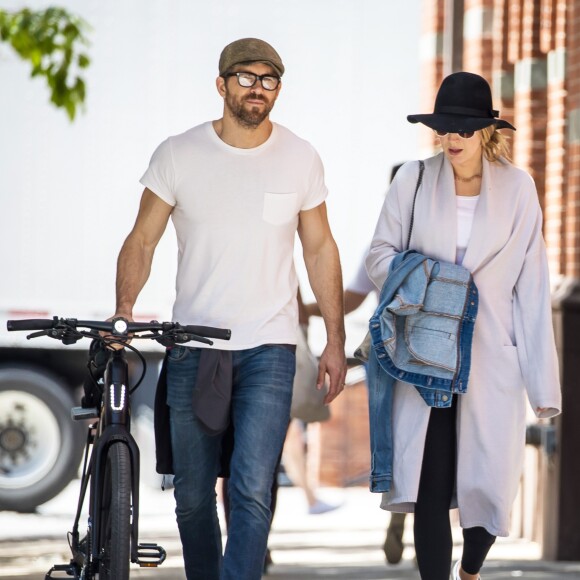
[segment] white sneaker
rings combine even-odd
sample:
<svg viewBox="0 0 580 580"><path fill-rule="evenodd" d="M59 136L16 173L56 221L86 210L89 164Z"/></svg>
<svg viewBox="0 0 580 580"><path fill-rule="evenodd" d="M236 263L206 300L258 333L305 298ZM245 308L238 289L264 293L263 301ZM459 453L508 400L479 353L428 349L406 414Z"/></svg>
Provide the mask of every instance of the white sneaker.
<svg viewBox="0 0 580 580"><path fill-rule="evenodd" d="M336 509L340 506L333 504L328 504L325 502L320 500L316 500L314 504L308 508L308 513L311 515L316 515L323 514Z"/></svg>
<svg viewBox="0 0 580 580"><path fill-rule="evenodd" d="M461 580L459 573L460 568L461 560L458 560L455 564L452 571L452 580ZM479 574L478 576L478 580L481 580L481 576Z"/></svg>

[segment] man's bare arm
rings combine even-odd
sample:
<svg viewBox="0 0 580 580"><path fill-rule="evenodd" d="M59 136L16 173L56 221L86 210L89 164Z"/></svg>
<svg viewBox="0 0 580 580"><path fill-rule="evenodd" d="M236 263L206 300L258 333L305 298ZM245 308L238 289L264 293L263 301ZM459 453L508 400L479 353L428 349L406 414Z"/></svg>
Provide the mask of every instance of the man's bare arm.
<svg viewBox="0 0 580 580"><path fill-rule="evenodd" d="M344 312L345 316L354 311L363 303L367 295L349 290L344 290ZM303 305L303 311L307 317L314 316L322 316L318 303L314 302Z"/></svg>
<svg viewBox="0 0 580 580"><path fill-rule="evenodd" d="M322 388L327 373L330 379L329 391L325 399L326 404L330 402L343 390L346 373L346 360L344 351L345 339L342 278L338 249L329 227L325 203L314 208L300 213L298 232L302 243L305 263L310 283L324 320L327 334L327 344L320 358L319 373L317 384L318 388Z"/></svg>
<svg viewBox="0 0 580 580"><path fill-rule="evenodd" d="M125 241L120 252L117 263L116 296L116 316L122 316L131 319L134 305L150 274L153 257L156 247L165 230L168 220L173 208L152 192L146 188L142 195L139 211L134 227Z"/></svg>

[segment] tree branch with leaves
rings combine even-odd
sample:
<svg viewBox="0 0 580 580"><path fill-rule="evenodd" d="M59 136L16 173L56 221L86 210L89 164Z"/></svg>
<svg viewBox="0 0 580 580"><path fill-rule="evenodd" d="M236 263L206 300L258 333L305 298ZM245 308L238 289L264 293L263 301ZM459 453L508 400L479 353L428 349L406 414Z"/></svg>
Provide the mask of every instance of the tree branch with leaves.
<svg viewBox="0 0 580 580"><path fill-rule="evenodd" d="M32 66L31 77L45 77L51 95L50 100L56 107L64 108L70 120L74 120L78 108L84 104L86 93L85 83L81 75L82 70L89 66L90 61L83 49L89 44L85 35L89 28L85 21L61 8L51 7L45 10L35 11L26 8L15 12L9 12L0 8L0 41L8 43L22 59L30 62Z"/></svg>

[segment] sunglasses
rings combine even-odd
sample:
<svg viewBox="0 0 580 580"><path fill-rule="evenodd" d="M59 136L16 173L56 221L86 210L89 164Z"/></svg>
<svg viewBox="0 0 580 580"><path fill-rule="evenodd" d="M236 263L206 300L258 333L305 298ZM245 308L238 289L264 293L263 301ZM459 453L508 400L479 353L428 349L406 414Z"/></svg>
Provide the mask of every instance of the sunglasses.
<svg viewBox="0 0 580 580"><path fill-rule="evenodd" d="M469 139L473 137L475 133L475 131L456 131L458 132L454 132L460 137L464 139ZM434 130L435 134L439 137L443 137L449 134L451 132L436 130Z"/></svg>

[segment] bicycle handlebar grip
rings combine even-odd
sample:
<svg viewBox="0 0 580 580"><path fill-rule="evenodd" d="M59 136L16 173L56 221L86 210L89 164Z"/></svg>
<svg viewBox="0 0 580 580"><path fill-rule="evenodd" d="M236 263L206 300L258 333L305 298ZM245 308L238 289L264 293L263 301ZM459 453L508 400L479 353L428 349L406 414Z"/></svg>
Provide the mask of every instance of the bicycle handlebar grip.
<svg viewBox="0 0 580 580"><path fill-rule="evenodd" d="M24 319L20 320L7 320L7 331L30 331L45 330L50 329L54 327L54 319Z"/></svg>
<svg viewBox="0 0 580 580"><path fill-rule="evenodd" d="M226 329L204 326L188 325L183 327L184 331L187 333L195 334L209 338L219 339L226 340L230 340L231 336L231 329Z"/></svg>

